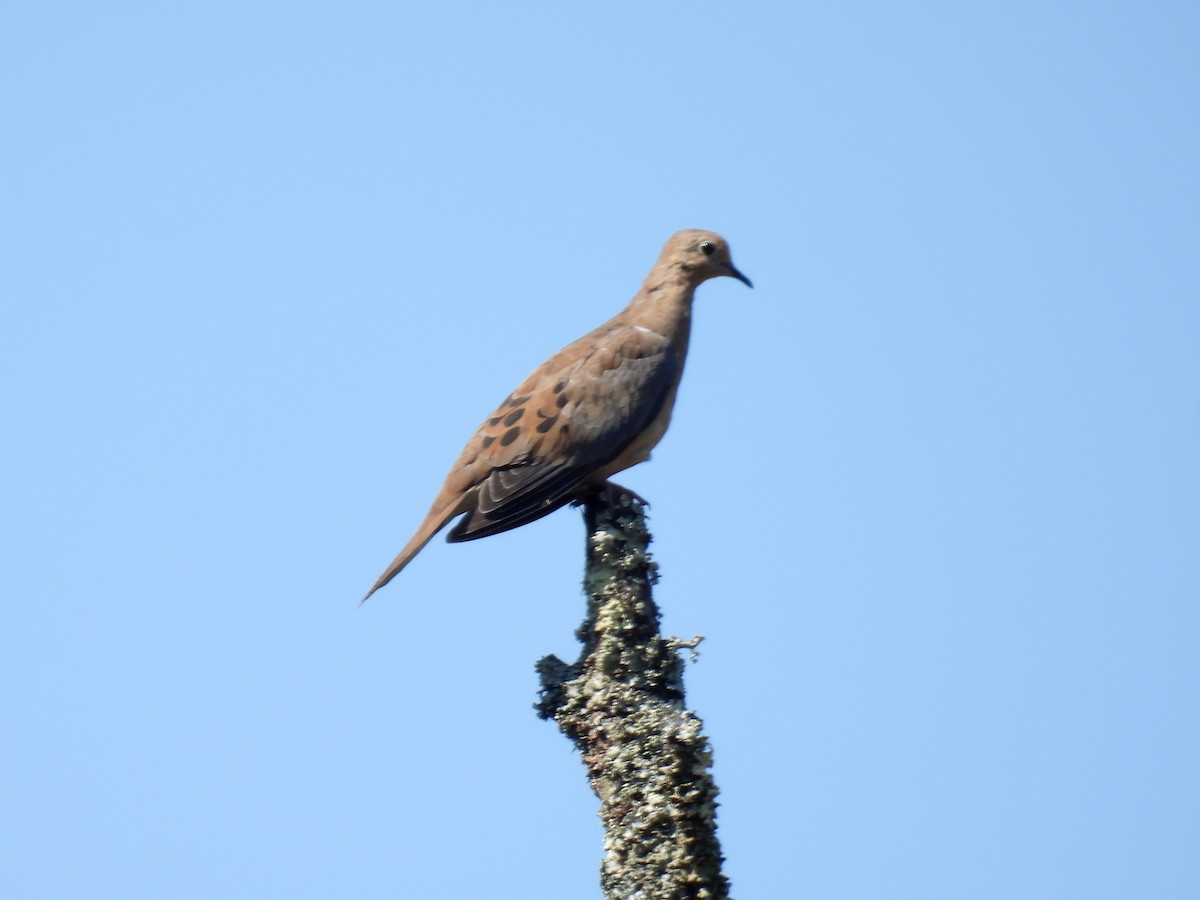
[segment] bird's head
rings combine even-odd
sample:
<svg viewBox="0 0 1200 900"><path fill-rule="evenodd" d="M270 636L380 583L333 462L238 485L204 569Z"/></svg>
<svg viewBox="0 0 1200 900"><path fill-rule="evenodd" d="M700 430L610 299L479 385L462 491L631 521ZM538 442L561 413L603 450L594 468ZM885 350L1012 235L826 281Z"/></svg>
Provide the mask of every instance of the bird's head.
<svg viewBox="0 0 1200 900"><path fill-rule="evenodd" d="M663 250L662 258L668 259L682 270L693 284L697 285L709 279L724 276L734 277L752 288L752 282L733 265L727 241L719 235L713 232L695 229L688 229L678 232L669 239Z"/></svg>

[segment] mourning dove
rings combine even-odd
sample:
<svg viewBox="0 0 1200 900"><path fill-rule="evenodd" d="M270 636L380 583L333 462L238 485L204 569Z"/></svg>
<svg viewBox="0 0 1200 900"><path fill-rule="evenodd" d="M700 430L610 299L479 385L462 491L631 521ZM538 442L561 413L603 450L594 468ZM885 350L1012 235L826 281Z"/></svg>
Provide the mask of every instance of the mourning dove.
<svg viewBox="0 0 1200 900"><path fill-rule="evenodd" d="M364 601L396 576L434 536L456 516L467 514L451 529L446 540L455 543L490 536L541 518L589 491L607 486L607 477L646 460L668 427L688 348L693 296L698 285L711 278L729 275L752 287L751 281L734 266L725 240L713 232L684 229L671 237L637 293L622 312L540 364L492 413L467 443L417 531L368 592Z"/></svg>

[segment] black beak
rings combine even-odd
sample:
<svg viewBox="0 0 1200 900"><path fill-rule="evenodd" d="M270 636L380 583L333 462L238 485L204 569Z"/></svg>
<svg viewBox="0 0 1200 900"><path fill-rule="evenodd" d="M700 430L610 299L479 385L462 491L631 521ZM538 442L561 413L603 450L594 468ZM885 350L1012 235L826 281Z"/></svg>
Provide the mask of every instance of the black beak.
<svg viewBox="0 0 1200 900"><path fill-rule="evenodd" d="M728 274L742 282L749 287L753 289L753 285L750 279L741 272L731 263L727 264Z"/></svg>

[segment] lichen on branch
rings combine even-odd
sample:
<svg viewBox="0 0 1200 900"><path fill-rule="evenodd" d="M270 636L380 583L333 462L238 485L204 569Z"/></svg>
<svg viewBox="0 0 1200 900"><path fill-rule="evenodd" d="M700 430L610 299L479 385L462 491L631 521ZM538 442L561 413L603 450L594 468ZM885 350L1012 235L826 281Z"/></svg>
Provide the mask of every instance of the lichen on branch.
<svg viewBox="0 0 1200 900"><path fill-rule="evenodd" d="M551 654L537 663L542 693L536 709L542 718L553 719L579 750L598 800L605 833L601 883L607 898L625 900L718 900L730 896L715 828L717 790L711 776L711 750L699 719L685 708L680 649L698 643L663 638L651 589L658 571L647 549L651 539L639 500L614 491L601 491L584 503L588 535L585 587L588 597L587 616L576 633L584 646L578 661L569 665Z"/></svg>

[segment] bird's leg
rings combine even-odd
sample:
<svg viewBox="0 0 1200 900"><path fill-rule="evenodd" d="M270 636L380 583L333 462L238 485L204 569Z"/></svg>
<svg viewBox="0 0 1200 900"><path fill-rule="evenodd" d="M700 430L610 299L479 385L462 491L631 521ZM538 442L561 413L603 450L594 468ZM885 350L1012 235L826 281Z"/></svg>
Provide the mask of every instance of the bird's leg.
<svg viewBox="0 0 1200 900"><path fill-rule="evenodd" d="M626 497L636 502L644 507L649 508L650 504L645 498L630 489L608 480L597 483L593 482L585 485L580 489L574 500L570 501L572 506L582 506L591 498L602 498L611 504L617 502L622 497Z"/></svg>
<svg viewBox="0 0 1200 900"><path fill-rule="evenodd" d="M615 501L624 496L635 501L642 506L646 508L650 508L650 503L642 496L628 488L611 481L606 480L601 489L610 501Z"/></svg>

